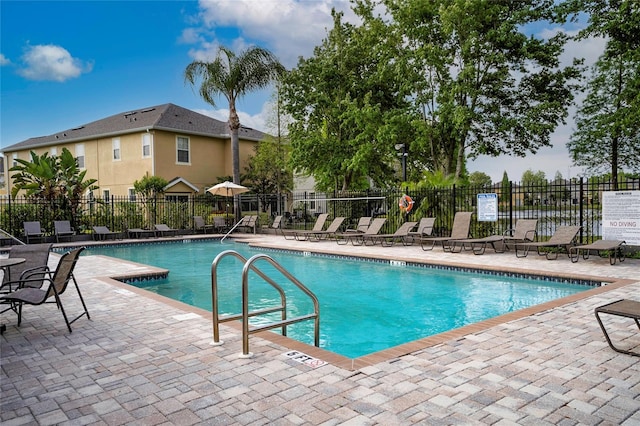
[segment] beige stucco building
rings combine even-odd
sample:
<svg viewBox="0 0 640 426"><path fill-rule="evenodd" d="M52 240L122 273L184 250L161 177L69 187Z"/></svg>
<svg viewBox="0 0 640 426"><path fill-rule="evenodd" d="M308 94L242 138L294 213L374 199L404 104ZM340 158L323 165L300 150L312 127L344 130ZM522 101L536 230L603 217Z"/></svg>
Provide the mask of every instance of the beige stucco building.
<svg viewBox="0 0 640 426"><path fill-rule="evenodd" d="M16 158L30 160L30 150L41 156L45 152L56 156L66 147L78 160L80 167L87 170L86 178L96 178L100 193L94 195L104 197L133 195L133 182L142 178L147 174L161 177L170 182L166 190L166 197L176 197L196 193L202 194L209 187L217 182L219 177L232 175L231 142L228 124L170 103L122 113L44 137L35 137L4 148L5 170L5 194L10 194L12 181L8 169L12 167ZM254 146L266 135L262 132L242 126L239 132L240 169L244 170L247 160L253 153Z"/></svg>

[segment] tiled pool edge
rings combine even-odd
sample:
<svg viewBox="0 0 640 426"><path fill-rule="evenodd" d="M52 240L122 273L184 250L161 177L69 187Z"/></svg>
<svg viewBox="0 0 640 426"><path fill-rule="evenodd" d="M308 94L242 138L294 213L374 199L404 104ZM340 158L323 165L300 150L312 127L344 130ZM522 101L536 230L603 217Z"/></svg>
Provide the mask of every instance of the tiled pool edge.
<svg viewBox="0 0 640 426"><path fill-rule="evenodd" d="M532 307L509 313L493 318L404 344L361 357L352 359L273 333L267 332L254 336L284 347L283 352L287 350L297 350L341 368L349 370L356 370L382 362L393 360L448 341L462 338L468 335L482 331L497 325L523 318L580 300L636 282L629 279L616 279L585 275L573 274L569 275L555 274L562 278L573 277L577 279L598 283L607 282L606 286L595 287L586 291ZM204 318L211 319L211 312L176 301L119 281L123 276L104 277L103 281L119 287L127 289L143 296L177 308L184 311L198 314ZM490 270L532 274L537 277L545 275L525 270L516 271L509 268L480 268L484 270ZM386 262L398 258L381 256L377 258L361 256L351 256L356 259L362 258L375 259ZM221 327L227 326L240 332L241 328L239 322L223 323ZM281 251L304 252L301 250L293 250L274 248ZM269 249L260 245L249 244L254 248ZM133 262L116 259L121 262L137 265ZM159 271L163 270L145 265L141 265ZM467 268L467 270L473 270L477 268Z"/></svg>

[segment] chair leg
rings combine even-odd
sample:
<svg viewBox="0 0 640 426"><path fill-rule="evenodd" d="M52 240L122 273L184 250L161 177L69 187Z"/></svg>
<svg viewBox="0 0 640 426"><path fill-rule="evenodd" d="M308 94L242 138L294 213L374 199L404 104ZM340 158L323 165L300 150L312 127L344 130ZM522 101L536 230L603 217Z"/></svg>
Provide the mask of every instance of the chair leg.
<svg viewBox="0 0 640 426"><path fill-rule="evenodd" d="M86 315L88 319L90 319L90 315L86 306L85 302L81 293L79 287L75 278L76 277L72 275L72 279L76 288L79 297L84 310L81 314L72 320L71 323L75 322L78 319L85 315Z"/></svg>

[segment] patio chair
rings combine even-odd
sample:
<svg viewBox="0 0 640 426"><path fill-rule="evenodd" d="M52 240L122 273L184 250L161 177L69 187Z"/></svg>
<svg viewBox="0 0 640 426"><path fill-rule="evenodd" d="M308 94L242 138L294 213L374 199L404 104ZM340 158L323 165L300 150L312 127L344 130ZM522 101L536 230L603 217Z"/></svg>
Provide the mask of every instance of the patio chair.
<svg viewBox="0 0 640 426"><path fill-rule="evenodd" d="M612 342L606 329L600 317L600 314L608 314L610 315L633 319L640 331L640 302L638 301L626 299L623 299L597 307L594 312L597 320L606 339L610 347L617 352L634 356L640 356L640 353L616 347Z"/></svg>
<svg viewBox="0 0 640 426"><path fill-rule="evenodd" d="M318 216L314 225L311 231L319 232L323 230L326 221L328 217L328 213L323 213ZM283 235L285 239L293 240L294 239L299 240L296 235L299 232L303 232L303 230L283 230Z"/></svg>
<svg viewBox="0 0 640 426"><path fill-rule="evenodd" d="M580 256L580 252L582 251L583 259L588 260L591 251L595 251L599 257L603 257L603 251L608 256L610 265L614 265L618 261L623 262L625 258L623 250L623 245L626 245L625 241L619 240L599 240L590 244L575 246L570 248L570 257L572 262L574 263L578 261Z"/></svg>
<svg viewBox="0 0 640 426"><path fill-rule="evenodd" d="M463 250L472 250L475 255L483 255L488 245L490 245L496 253L502 253L508 249L508 244L532 242L535 240L536 234L537 219L519 219L516 224L516 228L507 230L501 235L493 235L482 238L470 238L466 239L452 240L449 245L452 253L460 252ZM455 249L459 246L458 250Z"/></svg>
<svg viewBox="0 0 640 426"><path fill-rule="evenodd" d="M56 238L56 242L60 242L60 238L70 237L76 234L75 230L71 226L70 221L65 220L63 221L54 221L54 233Z"/></svg>
<svg viewBox="0 0 640 426"><path fill-rule="evenodd" d="M164 224L155 224L155 229L157 234L161 237L169 236L173 237L178 235L179 229L170 228L168 225Z"/></svg>
<svg viewBox="0 0 640 426"><path fill-rule="evenodd" d="M113 239L117 239L121 234L120 232L110 231L109 227L103 226L93 226L92 228L94 232L93 237L96 240L106 240L110 238L111 237L113 237Z"/></svg>
<svg viewBox="0 0 640 426"><path fill-rule="evenodd" d="M412 244L413 240L409 233L419 222L405 222L392 234L374 234L368 235L364 234L362 237L365 245L376 245L379 241L381 245L386 247L393 246L397 242L402 242L402 244L406 246Z"/></svg>
<svg viewBox="0 0 640 426"><path fill-rule="evenodd" d="M371 223L372 219L372 217L360 217L358 222L355 228L348 228L344 231L347 232L360 232L365 233Z"/></svg>
<svg viewBox="0 0 640 426"><path fill-rule="evenodd" d="M375 218L371 223L365 232L352 232L336 233L334 236L338 245L346 245L351 241L352 245L364 245L364 238L367 236L378 234L386 222L386 218Z"/></svg>
<svg viewBox="0 0 640 426"><path fill-rule="evenodd" d="M470 225L473 212L457 212L454 217L452 228L450 236L436 237L420 237L421 246L424 251L432 250L438 243L442 245L443 251L451 251L450 242L457 239L465 239L469 238L470 230Z"/></svg>
<svg viewBox="0 0 640 426"><path fill-rule="evenodd" d="M269 228L270 229L274 230L275 234L278 234L278 232L282 233L282 227L283 223L282 222L283 216L281 215L277 215L274 219Z"/></svg>
<svg viewBox="0 0 640 426"><path fill-rule="evenodd" d="M28 277L20 281L20 286L16 291L0 297L1 301L8 301L15 305L18 316L18 326L21 325L23 305L40 305L46 303L49 299L54 298L57 305L63 316L69 332L72 332L71 325L75 321L85 315L90 319L88 311L78 285L73 274L74 269L81 251L85 248L83 247L67 252L61 257L55 270L52 274L50 271L44 279L44 286L40 288L29 287L29 283L33 280ZM62 304L61 296L65 291L70 281L73 281L83 308L83 312L79 315L70 321L69 320ZM36 281L42 282L42 278L37 278Z"/></svg>
<svg viewBox="0 0 640 426"><path fill-rule="evenodd" d="M214 231L215 233L216 228L215 224L207 224L202 216L195 216L193 217L194 221L194 224L196 231L201 231L206 234L210 230Z"/></svg>
<svg viewBox="0 0 640 426"><path fill-rule="evenodd" d="M536 249L538 255L545 255L548 260L552 260L557 259L559 251L564 250L570 257L570 247L574 245L577 236L581 228L580 226L559 226L549 240L544 242L539 242L519 243L515 245L517 257L526 257L532 248ZM542 251L546 249L552 249L550 250Z"/></svg>
<svg viewBox="0 0 640 426"><path fill-rule="evenodd" d="M432 234L435 222L435 217L429 217L427 218L421 218L415 231L411 231L407 234L411 237L413 241L417 241L423 237L430 237Z"/></svg>
<svg viewBox="0 0 640 426"><path fill-rule="evenodd" d="M219 233L225 233L229 230L229 226L227 224L225 217L219 216L215 216L214 219L214 223L215 231Z"/></svg>
<svg viewBox="0 0 640 426"><path fill-rule="evenodd" d="M302 235L304 239L309 239L309 241L314 241L316 242L328 239L330 237L334 236L340 229L346 217L336 217L329 225L326 230L321 231L301 231L295 235L297 239ZM299 233L304 232L304 234Z"/></svg>
<svg viewBox="0 0 640 426"><path fill-rule="evenodd" d="M132 228L127 228L127 234L129 238L155 237L157 236L157 233L155 229Z"/></svg>
<svg viewBox="0 0 640 426"><path fill-rule="evenodd" d="M525 243L530 242L535 242L537 235L537 231L536 231L538 219L518 219L515 228L505 231L504 236L504 244L508 247L509 244Z"/></svg>
<svg viewBox="0 0 640 426"><path fill-rule="evenodd" d="M23 222L24 234L27 244L29 244L31 239L37 239L41 241L44 239L44 233L42 229L39 221L26 221L28 222Z"/></svg>
<svg viewBox="0 0 640 426"><path fill-rule="evenodd" d="M256 215L249 215L243 217L240 222L236 225L236 229L238 229L242 228L247 230L247 231L251 230L250 231L255 234L256 233L256 229L258 216Z"/></svg>
<svg viewBox="0 0 640 426"><path fill-rule="evenodd" d="M0 288L0 293L7 293L17 289L17 283L27 274L34 274L38 272L42 274L49 271L48 262L50 251L52 247L52 243L40 243L42 244L18 245L12 247L9 253L9 258L24 258L24 262L13 266L5 271ZM35 281L29 283L31 286L40 287L42 284L42 279L38 285Z"/></svg>

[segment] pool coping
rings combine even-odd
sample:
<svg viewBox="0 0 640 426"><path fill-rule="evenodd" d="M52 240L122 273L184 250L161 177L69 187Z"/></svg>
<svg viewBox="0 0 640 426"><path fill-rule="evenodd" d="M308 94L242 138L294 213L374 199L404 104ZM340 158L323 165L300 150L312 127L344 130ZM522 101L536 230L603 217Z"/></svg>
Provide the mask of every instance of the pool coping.
<svg viewBox="0 0 640 426"><path fill-rule="evenodd" d="M584 274L549 272L541 272L520 268L479 267L457 262L436 262L428 260L420 261L385 254L348 256L325 250L314 250L314 253L338 257L347 257L393 261L404 261L411 264L420 264L437 267L437 266L454 267L463 270L479 270L519 274L536 277L553 277L561 279L598 282L606 284L572 295L509 313L403 344L357 358L350 358L270 332L262 332L255 336L283 347L283 352L296 350L315 358L322 360L340 368L353 371L387 361L391 362L402 357L448 341L455 340L483 331L495 326L534 315L628 285L638 280L619 278L603 277ZM212 321L212 312L196 307L151 292L120 280L135 279L143 280L159 278L169 270L120 259L115 260L140 267L147 270L121 275L113 275L96 278L101 281L166 304L184 311L199 315ZM261 242L242 241L240 237L237 242L249 244L251 247L303 253L309 251L292 249ZM238 331L242 328L238 321L223 323L221 327L230 327ZM177 242L169 238L164 240L157 239L152 242ZM123 244L136 244L137 241L127 241ZM140 240L139 244L149 243Z"/></svg>

